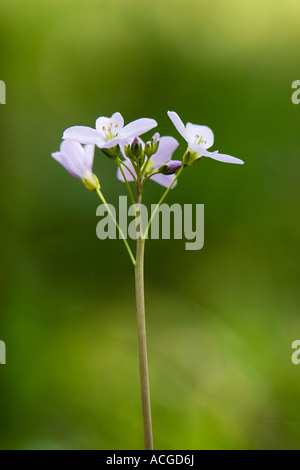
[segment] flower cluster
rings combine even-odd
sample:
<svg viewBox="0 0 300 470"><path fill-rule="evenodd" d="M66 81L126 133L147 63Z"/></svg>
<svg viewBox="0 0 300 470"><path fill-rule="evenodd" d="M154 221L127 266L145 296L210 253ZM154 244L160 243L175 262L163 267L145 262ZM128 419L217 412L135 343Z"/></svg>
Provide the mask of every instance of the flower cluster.
<svg viewBox="0 0 300 470"><path fill-rule="evenodd" d="M153 119L141 118L124 126L124 120L120 113L113 114L110 118L104 117L98 118L94 129L89 127L77 126L69 128L64 132L60 151L53 153L52 157L56 160L73 176L81 180L88 190L95 191L101 200L110 218L123 241L135 270L135 284L140 378L143 415L145 450L153 450L150 394L148 370L144 290L144 256L145 244L153 221L170 190L175 186L184 169L193 165L203 157L207 157L223 162L239 164L243 164L242 160L223 154L207 151L214 144L214 136L212 130L206 126L195 125L190 123L184 124L175 112L169 110L168 115L176 128L187 143L187 148L181 160L172 160L173 155L179 145L175 138L168 136L161 137L159 133L155 133L151 139L145 142L140 137L157 126L157 122ZM117 178L126 184L129 195L131 199L135 217L133 224L136 243L136 255L134 255L121 224L117 222L114 212L102 193L98 178L93 172L94 155L96 147L117 164ZM166 188L165 192L156 205L147 224L143 224L141 205L144 187L151 179ZM131 187L130 182L135 183L136 195L135 199Z"/></svg>
<svg viewBox="0 0 300 470"><path fill-rule="evenodd" d="M208 149L214 144L214 134L209 127L188 123L184 125L177 113L169 110L168 115L176 128L188 145L181 161L171 159L179 144L175 138L167 136L162 137L156 132L150 141L145 142L139 137L157 126L157 122L153 119L143 118L124 125L124 120L120 113L115 113L110 117L99 117L94 128L79 126L69 127L64 133L60 151L53 153L52 157L58 161L69 173L83 182L86 188L92 191L100 189L100 184L98 178L93 172L93 167L95 147L100 148L103 154L116 161L118 165L117 176L119 180L127 183L134 182L142 188L150 179L165 187L172 189L178 181L174 175L181 168L193 165L203 157L208 157L222 162L239 164L243 164L242 160L225 154L221 154L217 151L209 152Z"/></svg>

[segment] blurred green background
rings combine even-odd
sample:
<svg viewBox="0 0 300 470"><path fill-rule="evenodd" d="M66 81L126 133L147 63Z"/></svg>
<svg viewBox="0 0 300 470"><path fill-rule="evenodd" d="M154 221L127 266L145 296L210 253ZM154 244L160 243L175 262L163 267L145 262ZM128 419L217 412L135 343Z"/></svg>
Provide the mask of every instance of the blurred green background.
<svg viewBox="0 0 300 470"><path fill-rule="evenodd" d="M72 125L93 125L96 118L120 111L128 122L143 116L157 119L160 133L177 137L181 145L174 157L180 157L185 146L166 115L168 108L177 111L184 121L209 125L215 132L215 149L246 160L243 167L205 159L185 173L167 202L205 203L205 247L200 252L185 251L184 241L149 241L146 256L146 299L155 449L300 449L300 368L291 363L291 343L300 337L299 294L300 107L291 103L291 83L300 77L299 1L293 0L115 0L111 2L99 0L1 0L0 55L0 78L7 84L7 104L0 106L1 131L1 290L0 339L7 343L7 366L0 366L0 449L138 449L143 447L138 374L133 272L121 241L99 241L95 235L97 199L50 158L51 152L58 150L63 130ZM115 204L126 189L115 177L115 165L98 151L94 167L108 201ZM163 189L151 182L144 199L149 204L157 201Z"/></svg>

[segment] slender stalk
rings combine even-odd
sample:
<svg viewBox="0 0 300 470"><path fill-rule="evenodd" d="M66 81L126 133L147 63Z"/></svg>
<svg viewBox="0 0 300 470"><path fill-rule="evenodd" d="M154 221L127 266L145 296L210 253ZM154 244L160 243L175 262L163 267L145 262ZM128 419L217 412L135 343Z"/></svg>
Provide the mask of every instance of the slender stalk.
<svg viewBox="0 0 300 470"><path fill-rule="evenodd" d="M143 188L144 188L146 184L149 180L150 179L154 176L154 175L159 174L161 173L157 171L153 173L146 177L143 182Z"/></svg>
<svg viewBox="0 0 300 470"><path fill-rule="evenodd" d="M136 182L136 177L129 167L123 162L125 161L119 160L120 164L124 166L131 175L134 181Z"/></svg>
<svg viewBox="0 0 300 470"><path fill-rule="evenodd" d="M167 189L158 203L155 208L152 214L147 227L143 236L143 239L146 240L151 226L153 220L158 210L163 202L170 191L172 187L175 182L179 177L183 171L185 167L183 166L182 166Z"/></svg>
<svg viewBox="0 0 300 470"><path fill-rule="evenodd" d="M97 189L96 191L103 204L104 204L110 216L114 222L116 226L117 230L118 230L125 245L127 251L129 255L134 267L136 267L136 261L130 247L122 230L116 220L111 210L100 189Z"/></svg>
<svg viewBox="0 0 300 470"><path fill-rule="evenodd" d="M119 168L125 183L132 203L135 207L135 201L128 181L122 168L122 162L118 159L117 158L117 162L118 168Z"/></svg>
<svg viewBox="0 0 300 470"><path fill-rule="evenodd" d="M150 390L149 383L148 363L147 356L146 324L145 315L144 284L144 256L145 240L140 236L137 240L137 242L135 276L136 296L136 306L137 320L138 340L139 362L140 378L141 394L144 434L144 442L145 450L153 450L152 422L151 415ZM141 189L139 185L137 185L137 204L141 204ZM140 234L142 230L140 227Z"/></svg>

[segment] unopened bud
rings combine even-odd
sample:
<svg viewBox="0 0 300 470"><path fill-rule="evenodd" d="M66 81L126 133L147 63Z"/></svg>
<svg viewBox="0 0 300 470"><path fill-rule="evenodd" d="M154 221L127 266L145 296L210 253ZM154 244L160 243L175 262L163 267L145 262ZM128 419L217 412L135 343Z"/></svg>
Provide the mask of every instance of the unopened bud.
<svg viewBox="0 0 300 470"><path fill-rule="evenodd" d="M152 141L147 142L145 146L145 153L148 158L149 158L157 152L159 144L160 135L159 133L155 133L151 140Z"/></svg>
<svg viewBox="0 0 300 470"><path fill-rule="evenodd" d="M159 141L155 141L157 142L153 142L153 154L155 154L157 152L159 144Z"/></svg>
<svg viewBox="0 0 300 470"><path fill-rule="evenodd" d="M134 159L134 156L131 149L131 145L125 145L124 152L127 158L131 159L130 160Z"/></svg>
<svg viewBox="0 0 300 470"><path fill-rule="evenodd" d="M144 152L142 144L139 138L135 137L132 143L125 146L124 150L126 157L130 159L131 160L143 160L144 156Z"/></svg>
<svg viewBox="0 0 300 470"><path fill-rule="evenodd" d="M131 147L132 154L137 158L141 158L143 154L143 149L141 144L140 143L138 144L132 144Z"/></svg>
<svg viewBox="0 0 300 470"><path fill-rule="evenodd" d="M154 164L152 160L149 160L146 168L145 173L146 175L150 175L154 170Z"/></svg>
<svg viewBox="0 0 300 470"><path fill-rule="evenodd" d="M178 169L182 167L182 162L178 161L174 161L170 160L170 161L161 166L157 171L165 175L170 175L175 173Z"/></svg>
<svg viewBox="0 0 300 470"><path fill-rule="evenodd" d="M151 143L152 142L147 142L145 145L145 154L149 159L153 154L152 147L153 147Z"/></svg>

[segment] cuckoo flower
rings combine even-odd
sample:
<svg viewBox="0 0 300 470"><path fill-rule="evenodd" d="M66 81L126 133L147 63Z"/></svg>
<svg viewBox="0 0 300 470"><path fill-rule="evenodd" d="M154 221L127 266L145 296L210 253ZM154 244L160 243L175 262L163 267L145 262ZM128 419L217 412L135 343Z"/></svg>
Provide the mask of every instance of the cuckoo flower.
<svg viewBox="0 0 300 470"><path fill-rule="evenodd" d="M97 177L93 173L92 168L93 166L95 145L87 145L83 146L79 143L71 141L63 141L60 147L60 151L51 154L51 156L57 161L73 176L79 179L81 179L87 189L93 191L100 188L100 185Z"/></svg>
<svg viewBox="0 0 300 470"><path fill-rule="evenodd" d="M151 157L146 159L143 169L145 177L150 178L159 184L168 188L174 179L173 175L183 164L179 161L171 160L173 154L179 145L176 139L172 137L160 137L157 132L153 137L152 142L159 142L158 147L155 153L151 155ZM134 166L130 159L125 155L124 146L121 146L121 150L124 157L124 162L129 169L123 168L124 173L127 181L134 181L133 176L136 176L136 171ZM144 149L150 144L146 144L140 139L132 141L140 145ZM119 180L124 182L124 178L119 169L118 168L117 176ZM173 186L174 188L177 182L175 182Z"/></svg>
<svg viewBox="0 0 300 470"><path fill-rule="evenodd" d="M168 115L177 130L187 142L190 150L196 153L194 157L191 158L187 157L187 164L191 164L198 160L203 156L211 158L222 162L238 164L243 164L244 162L237 158L224 154L219 154L218 151L210 152L206 151L214 144L214 135L212 131L209 127L187 123L185 126L176 112L168 111ZM183 161L185 164L185 159Z"/></svg>
<svg viewBox="0 0 300 470"><path fill-rule="evenodd" d="M109 118L105 117L101 117L96 120L96 130L89 127L81 126L77 126L66 129L63 135L63 140L70 140L78 142L82 144L93 144L102 149L110 148L114 147L127 140L143 134L157 126L157 122L152 119L144 118L136 120L124 126L124 120L120 113L115 113Z"/></svg>

